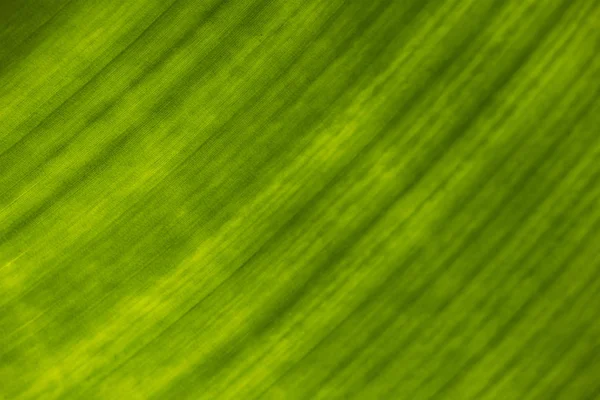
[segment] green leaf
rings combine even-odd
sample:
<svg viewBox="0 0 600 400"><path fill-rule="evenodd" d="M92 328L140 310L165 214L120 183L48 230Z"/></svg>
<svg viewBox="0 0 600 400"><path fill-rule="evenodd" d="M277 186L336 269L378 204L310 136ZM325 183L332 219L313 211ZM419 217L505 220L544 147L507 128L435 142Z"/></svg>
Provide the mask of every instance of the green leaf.
<svg viewBox="0 0 600 400"><path fill-rule="evenodd" d="M12 0L0 2L0 399L225 399L590 400L600 398L600 51L600 3L596 0L97 0Z"/></svg>

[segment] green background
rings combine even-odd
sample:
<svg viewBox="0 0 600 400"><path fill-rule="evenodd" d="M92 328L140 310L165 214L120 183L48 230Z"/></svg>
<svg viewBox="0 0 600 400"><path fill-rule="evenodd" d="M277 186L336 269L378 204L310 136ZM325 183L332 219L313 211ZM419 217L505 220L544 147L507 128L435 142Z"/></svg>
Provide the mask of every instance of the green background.
<svg viewBox="0 0 600 400"><path fill-rule="evenodd" d="M223 399L600 400L600 1L589 0L0 0L0 399Z"/></svg>

